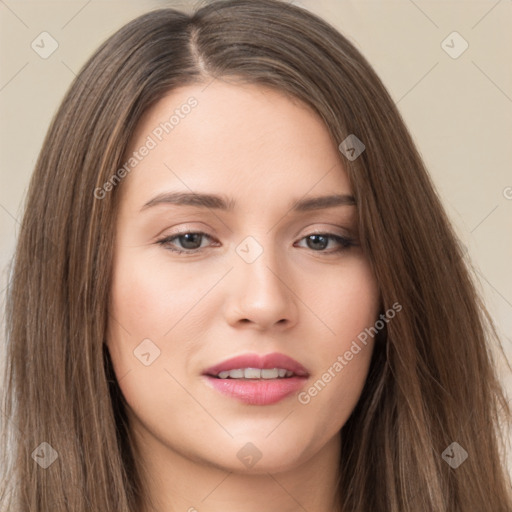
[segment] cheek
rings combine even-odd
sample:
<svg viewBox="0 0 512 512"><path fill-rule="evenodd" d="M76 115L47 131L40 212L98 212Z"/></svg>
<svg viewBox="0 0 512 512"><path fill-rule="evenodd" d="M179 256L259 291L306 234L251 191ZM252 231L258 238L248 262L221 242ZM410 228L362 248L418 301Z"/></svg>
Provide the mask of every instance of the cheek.
<svg viewBox="0 0 512 512"><path fill-rule="evenodd" d="M107 343L116 375L120 378L131 373L121 386L129 386L128 381L140 380L139 384L132 390L126 389L127 395L135 400L146 393L150 396L155 395L155 390L169 390L175 383L166 371L176 374L180 380L190 353L198 349L200 344L209 340L200 334L205 331L204 323L218 314L218 308L211 307L207 300L201 300L216 283L219 274L213 271L207 274L179 265L170 265L164 253L145 254L123 247L114 262L107 336Z"/></svg>
<svg viewBox="0 0 512 512"><path fill-rule="evenodd" d="M325 351L330 353L339 351L369 325L373 325L378 317L380 298L379 289L369 263L362 258L354 258L350 263L317 282L319 286L312 288L311 303L318 312L320 318L329 332L325 337Z"/></svg>
<svg viewBox="0 0 512 512"><path fill-rule="evenodd" d="M172 327L172 317L170 313L173 309L173 304L168 301L175 299L177 303L178 297L163 285L161 277L151 264L137 258L126 249L115 261L112 283L109 316L107 341L109 350L118 378L132 371L132 376L127 380L132 380L134 373L139 373L144 365L144 359L149 359L145 354L149 352L152 370L159 365L164 355L161 341L162 335Z"/></svg>
<svg viewBox="0 0 512 512"><path fill-rule="evenodd" d="M108 326L107 344L114 369L121 390L131 409L137 412L137 419L143 423L168 425L179 418L183 422L189 421L194 425L193 418L201 415L179 383L184 379L177 375L178 380L172 379L186 359L188 345L179 341L191 338L193 333L186 326L194 323L194 305L205 292L197 287L197 282L192 283L183 272L171 271L169 265L165 266L149 257L143 258L127 249L115 262L111 291L110 314Z"/></svg>
<svg viewBox="0 0 512 512"><path fill-rule="evenodd" d="M177 322L191 311L204 293L203 289L208 283L201 285L201 281L209 280L193 279L178 267L162 264L162 261L153 261L149 257L143 258L135 255L126 254L116 262L112 288L111 311L120 328L124 328L124 336L128 331L133 342L146 338L161 340L173 329Z"/></svg>
<svg viewBox="0 0 512 512"><path fill-rule="evenodd" d="M378 287L369 264L362 260L358 264L351 266L349 271L340 273L339 279L330 281L326 293L322 294L317 289L315 299L322 312L322 319L329 329L328 333L315 343L319 369L303 392L298 395L298 402L313 416L317 418L317 424L322 426L326 433L334 434L345 423L359 399L366 380L374 345L374 336L369 333L378 318L380 297Z"/></svg>

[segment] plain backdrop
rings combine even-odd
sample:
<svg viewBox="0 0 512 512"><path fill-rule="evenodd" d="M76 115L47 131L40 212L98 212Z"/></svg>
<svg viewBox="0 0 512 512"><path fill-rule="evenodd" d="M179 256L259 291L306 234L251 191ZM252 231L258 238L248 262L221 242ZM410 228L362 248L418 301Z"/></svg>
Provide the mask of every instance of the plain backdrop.
<svg viewBox="0 0 512 512"><path fill-rule="evenodd" d="M424 160L459 236L465 245L476 269L475 278L502 337L508 356L512 360L512 279L510 268L512 261L512 38L512 0L458 1L391 1L299 0L292 2L318 14L339 29L369 60L396 102ZM0 293L3 326L4 291L9 277L7 267L13 253L21 219L27 186L48 125L72 79L99 44L129 20L156 7L174 7L190 11L198 2L148 1L25 1L5 0L0 2ZM499 371L511 398L512 378L501 357ZM53 47L58 45L50 56L40 55Z"/></svg>

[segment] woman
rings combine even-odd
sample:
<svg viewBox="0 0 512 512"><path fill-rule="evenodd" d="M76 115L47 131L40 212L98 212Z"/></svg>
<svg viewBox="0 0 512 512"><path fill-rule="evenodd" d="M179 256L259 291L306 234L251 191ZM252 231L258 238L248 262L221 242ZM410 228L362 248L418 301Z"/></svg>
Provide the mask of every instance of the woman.
<svg viewBox="0 0 512 512"><path fill-rule="evenodd" d="M499 418L511 418L488 348L496 335L491 321L473 286L461 250L416 148L391 98L364 57L339 33L311 13L279 1L216 1L189 16L171 9L155 11L130 22L104 43L77 76L50 127L31 182L8 295L8 362L4 408L16 451L2 495L8 509L22 511L305 510L321 512L476 511L512 511L509 480L500 456Z"/></svg>

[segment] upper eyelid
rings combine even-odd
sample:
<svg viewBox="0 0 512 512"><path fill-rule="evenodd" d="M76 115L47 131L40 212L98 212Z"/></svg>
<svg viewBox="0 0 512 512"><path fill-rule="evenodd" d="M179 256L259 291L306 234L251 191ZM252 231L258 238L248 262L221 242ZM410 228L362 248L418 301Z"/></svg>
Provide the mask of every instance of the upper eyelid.
<svg viewBox="0 0 512 512"><path fill-rule="evenodd" d="M316 234L322 235L322 234L326 235L337 236L344 238L357 238L353 235L352 230L345 230L349 232L345 234L341 234L333 231L333 228L312 228L303 235L299 238L301 239L308 236ZM205 231L198 229L189 228L187 229L181 229L172 233L158 237L159 240L163 239L179 237L180 235L189 234L196 234L203 235L213 240L217 240L217 238Z"/></svg>
<svg viewBox="0 0 512 512"><path fill-rule="evenodd" d="M357 226L354 226L352 221L346 222L339 218L337 221L331 222L315 222L311 223L312 226L320 224L326 224L326 226L321 228L317 227L310 227L302 228L293 236L298 236L300 232L305 230L307 234L313 234L317 233L322 234L326 233L342 236L351 236L355 237L358 232ZM168 236L172 236L187 233L200 233L215 238L214 235L210 235L204 228L198 227L193 227L185 225L185 227L178 227L174 232L169 234ZM336 233L335 230L340 230L345 233ZM346 226L339 225L340 222Z"/></svg>

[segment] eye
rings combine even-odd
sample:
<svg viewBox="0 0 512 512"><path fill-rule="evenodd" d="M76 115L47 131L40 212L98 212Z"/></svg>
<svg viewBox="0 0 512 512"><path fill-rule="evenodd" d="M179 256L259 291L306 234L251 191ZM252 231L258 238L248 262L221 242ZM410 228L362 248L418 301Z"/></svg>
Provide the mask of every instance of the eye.
<svg viewBox="0 0 512 512"><path fill-rule="evenodd" d="M357 245L353 239L332 233L312 233L300 240L306 240L307 247L312 249L315 252L321 252L329 254L338 253L347 250L351 247ZM329 251L323 250L329 245L329 241L333 241L337 243L339 247Z"/></svg>
<svg viewBox="0 0 512 512"><path fill-rule="evenodd" d="M205 237L209 239L213 238L203 232L190 232L185 232L163 238L157 241L157 243L163 246L170 251L178 253L187 253L189 254L197 252L201 249L201 240ZM176 240L183 244L181 249L171 247L171 244Z"/></svg>
<svg viewBox="0 0 512 512"><path fill-rule="evenodd" d="M173 252L191 254L201 251L204 247L201 242L205 239L213 240L214 238L203 232L188 231L165 237L157 241L156 243ZM357 245L353 239L332 233L319 233L312 233L302 238L300 241L306 240L307 248L309 248L314 252L320 252L328 254L337 253L347 250L351 247ZM328 246L330 241L334 241L339 246L333 250L325 251ZM178 241L181 247L175 247Z"/></svg>

